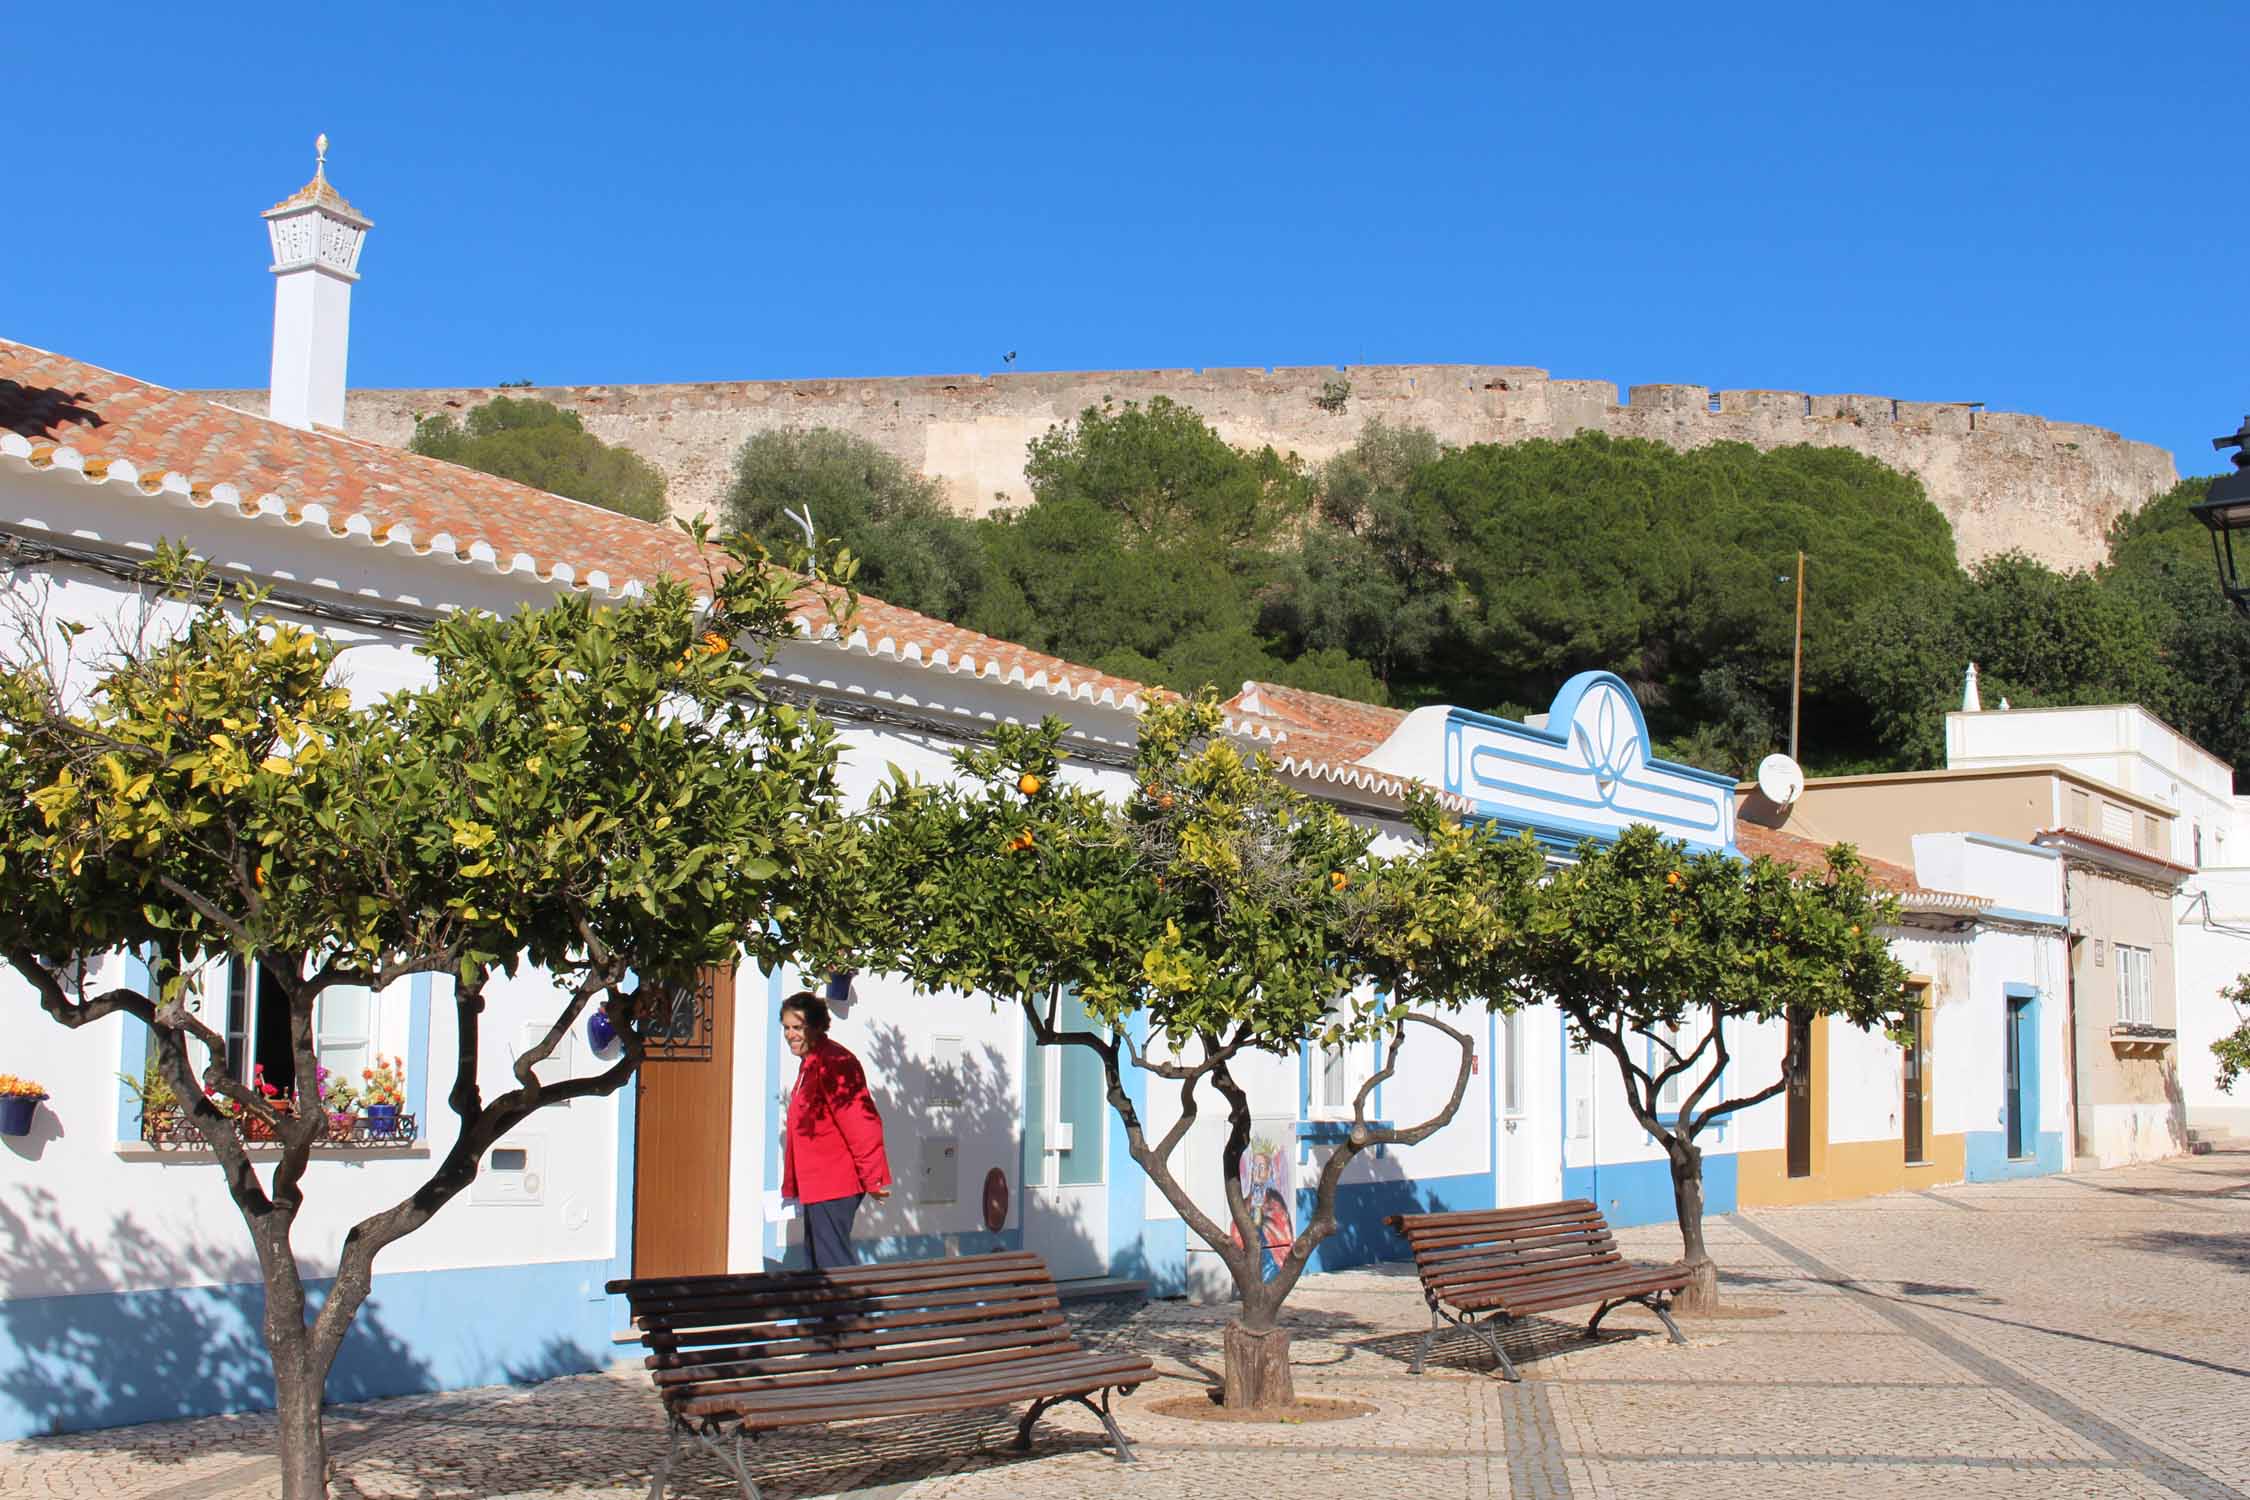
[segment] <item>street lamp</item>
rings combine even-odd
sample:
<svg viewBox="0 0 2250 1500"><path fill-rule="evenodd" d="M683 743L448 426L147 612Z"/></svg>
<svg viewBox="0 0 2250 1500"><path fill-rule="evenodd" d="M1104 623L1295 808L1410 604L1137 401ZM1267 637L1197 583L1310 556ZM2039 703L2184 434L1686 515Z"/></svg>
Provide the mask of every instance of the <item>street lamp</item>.
<svg viewBox="0 0 2250 1500"><path fill-rule="evenodd" d="M2237 611L2250 618L2250 585L2243 581L2237 568L2233 538L2238 531L2250 531L2250 416L2246 416L2240 430L2211 440L2215 449L2233 448L2234 473L2213 480L2206 499L2190 508L2193 514L2212 532L2215 560L2224 594Z"/></svg>

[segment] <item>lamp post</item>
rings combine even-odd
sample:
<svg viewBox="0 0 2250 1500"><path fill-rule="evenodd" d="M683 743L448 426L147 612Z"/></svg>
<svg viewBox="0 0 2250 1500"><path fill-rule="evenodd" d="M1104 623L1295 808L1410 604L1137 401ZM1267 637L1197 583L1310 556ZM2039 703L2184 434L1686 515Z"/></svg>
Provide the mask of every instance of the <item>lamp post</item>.
<svg viewBox="0 0 2250 1500"><path fill-rule="evenodd" d="M2250 618L2250 583L2245 583L2238 572L2233 539L2237 532L2250 531L2250 416L2246 416L2242 425L2235 433L2211 439L2215 450L2235 449L2232 459L2234 472L2213 480L2205 500L2190 508L2192 512L2212 533L2215 560L2224 594L2237 611Z"/></svg>

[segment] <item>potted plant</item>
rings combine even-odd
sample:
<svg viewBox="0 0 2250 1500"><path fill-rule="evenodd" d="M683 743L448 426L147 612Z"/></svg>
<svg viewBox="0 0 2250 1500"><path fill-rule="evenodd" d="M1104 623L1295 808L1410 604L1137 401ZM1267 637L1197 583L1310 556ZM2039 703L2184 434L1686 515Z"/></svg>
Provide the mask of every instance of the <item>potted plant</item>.
<svg viewBox="0 0 2250 1500"><path fill-rule="evenodd" d="M359 1091L344 1075L332 1071L324 1065L318 1065L316 1082L321 1103L328 1116L332 1134L339 1139L348 1139L356 1126Z"/></svg>
<svg viewBox="0 0 2250 1500"><path fill-rule="evenodd" d="M0 1135L19 1136L28 1134L37 1105L49 1097L44 1088L36 1082L9 1074L0 1074Z"/></svg>
<svg viewBox="0 0 2250 1500"><path fill-rule="evenodd" d="M140 1107L141 1122L140 1135L143 1140L153 1142L168 1139L178 1124L180 1116L179 1101L176 1093L164 1077L156 1060L151 1058L139 1077L121 1072L118 1077L134 1095Z"/></svg>
<svg viewBox="0 0 2250 1500"><path fill-rule="evenodd" d="M363 1085L360 1091L360 1101L372 1135L388 1137L397 1131L399 1111L404 1102L404 1073L402 1059L377 1056L375 1067L363 1071Z"/></svg>

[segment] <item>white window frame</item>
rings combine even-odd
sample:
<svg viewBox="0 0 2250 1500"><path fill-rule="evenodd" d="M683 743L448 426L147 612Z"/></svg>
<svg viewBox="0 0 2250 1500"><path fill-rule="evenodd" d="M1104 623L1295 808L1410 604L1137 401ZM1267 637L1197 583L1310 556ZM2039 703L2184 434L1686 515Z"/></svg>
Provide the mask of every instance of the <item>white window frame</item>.
<svg viewBox="0 0 2250 1500"><path fill-rule="evenodd" d="M2117 962L2115 966L2118 1004L2117 1019L2122 1024L2148 1024L2152 1023L2153 950L2117 942L2114 947Z"/></svg>
<svg viewBox="0 0 2250 1500"><path fill-rule="evenodd" d="M1372 1070L1370 1063L1371 1042L1364 1039L1333 1047L1318 1043L1312 1047L1307 1087L1306 1116L1313 1120L1351 1120L1354 1098ZM1328 1020L1347 1023L1354 1013L1349 1002L1330 1009Z"/></svg>
<svg viewBox="0 0 2250 1500"><path fill-rule="evenodd" d="M1503 1118L1520 1120L1527 1112L1526 1086L1527 1080L1524 1052L1524 1034L1521 1011L1512 1010L1503 1013L1501 1020L1501 1044L1503 1049L1500 1080Z"/></svg>

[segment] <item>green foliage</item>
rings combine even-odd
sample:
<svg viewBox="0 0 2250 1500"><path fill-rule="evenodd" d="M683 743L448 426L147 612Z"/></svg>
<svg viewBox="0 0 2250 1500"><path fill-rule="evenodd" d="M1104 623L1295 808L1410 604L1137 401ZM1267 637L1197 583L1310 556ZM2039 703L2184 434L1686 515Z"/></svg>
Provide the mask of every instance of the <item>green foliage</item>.
<svg viewBox="0 0 2250 1500"><path fill-rule="evenodd" d="M1246 679L1281 677L1286 669L1258 628L1258 598L1280 566L1286 528L1309 502L1309 483L1297 464L1268 448L1252 454L1228 446L1192 410L1160 397L1148 403L1092 408L1033 443L1025 470L1036 501L1019 513L991 518L983 530L990 566L986 589L967 619L974 628L1072 659L1189 692L1209 683L1232 689ZM1370 679L1325 659L1304 674L1311 679L1363 688Z"/></svg>
<svg viewBox="0 0 2250 1500"><path fill-rule="evenodd" d="M586 432L577 414L531 398L497 397L456 420L450 413L418 420L410 446L413 452L482 471L649 522L661 520L665 513L665 479L656 467L628 449L608 445Z"/></svg>
<svg viewBox="0 0 2250 1500"><path fill-rule="evenodd" d="M737 457L733 479L723 503L722 521L778 551L804 544L802 527L790 514L809 515L820 536L833 538L861 564L857 582L869 593L898 606L952 620L961 619L983 588L985 553L974 524L949 512L941 486L865 439L830 428L765 432L747 440Z"/></svg>
<svg viewBox="0 0 2250 1500"><path fill-rule="evenodd" d="M2250 975L2243 975L2221 990L2219 997L2233 1004L2240 1019L2234 1030L2211 1045L2218 1063L2217 1084L2222 1092L2230 1093L2243 1072L2250 1069Z"/></svg>
<svg viewBox="0 0 2250 1500"><path fill-rule="evenodd" d="M867 908L849 947L826 961L907 974L920 989L977 991L1023 1010L1042 1044L1088 1046L1100 1055L1135 1160L1234 1274L1248 1316L1267 1326L1313 1250L1335 1228L1334 1197L1345 1164L1369 1145L1419 1140L1453 1116L1473 1060L1473 1040L1435 1017L1481 999L1464 987L1507 943L1508 921L1488 894L1504 882L1472 849L1469 836L1421 810L1437 857L1377 855L1372 835L1325 802L1299 794L1224 737L1215 698L1159 703L1143 717L1132 790L1121 805L1062 775L1063 725L997 727L988 746L960 753L957 778L934 787L898 779L875 799L865 846ZM1357 1119L1321 1173L1314 1214L1270 1282L1259 1271L1259 1231L1235 1171L1251 1127L1249 1102L1227 1065L1245 1050L1287 1055L1303 1045L1385 1035L1394 1066L1412 1019L1450 1036L1461 1050L1455 1095L1429 1122L1403 1131ZM1233 1228L1206 1215L1170 1171L1187 1119L1159 1139L1145 1128L1122 1082L1128 1065L1158 1072L1189 1110L1204 1085L1225 1097L1230 1142L1219 1163ZM1067 989L1106 1027L1100 1036L1054 1030L1055 1005ZM1536 854L1513 872L1522 887L1537 878Z"/></svg>

